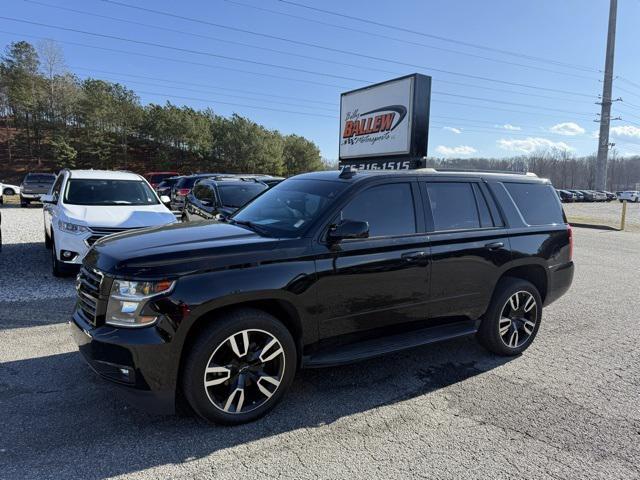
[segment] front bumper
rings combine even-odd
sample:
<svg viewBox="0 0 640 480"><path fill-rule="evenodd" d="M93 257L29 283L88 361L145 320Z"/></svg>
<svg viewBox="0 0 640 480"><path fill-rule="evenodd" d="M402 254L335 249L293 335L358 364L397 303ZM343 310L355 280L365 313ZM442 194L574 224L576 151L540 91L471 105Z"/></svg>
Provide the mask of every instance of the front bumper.
<svg viewBox="0 0 640 480"><path fill-rule="evenodd" d="M33 200L37 201L40 200L41 196L45 194L31 193L27 193L21 192L20 195L22 199L29 200Z"/></svg>
<svg viewBox="0 0 640 480"><path fill-rule="evenodd" d="M76 309L70 324L71 334L84 358L92 369L100 376L118 385L123 396L131 403L149 412L160 414L170 414L175 412L175 398L177 373L172 365L177 365L170 346L155 327L128 329L105 326L95 327L86 321Z"/></svg>
<svg viewBox="0 0 640 480"><path fill-rule="evenodd" d="M56 256L61 261L66 264L75 265L81 265L84 258L90 248L86 241L94 234L87 232L77 234L69 233L61 230L56 227L54 231ZM65 250L75 252L77 253L76 257L69 261L64 260L61 255L61 250Z"/></svg>

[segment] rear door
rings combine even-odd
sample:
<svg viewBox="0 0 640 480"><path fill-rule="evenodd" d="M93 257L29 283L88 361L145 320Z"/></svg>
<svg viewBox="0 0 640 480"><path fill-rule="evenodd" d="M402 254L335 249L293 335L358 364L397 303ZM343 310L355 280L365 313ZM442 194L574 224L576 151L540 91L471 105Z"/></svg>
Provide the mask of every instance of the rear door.
<svg viewBox="0 0 640 480"><path fill-rule="evenodd" d="M321 309L320 336L325 338L427 319L429 287L428 238L424 230L424 221L417 182L403 179L399 181L386 181L382 184L368 186L355 193L339 210L331 223L336 223L341 219L369 221L370 238L345 240L336 245L326 245L326 253L317 261L318 281L318 294Z"/></svg>
<svg viewBox="0 0 640 480"><path fill-rule="evenodd" d="M431 318L446 317L465 317L474 319L483 314L487 307L495 284L500 276L500 267L511 259L508 233L504 227L504 223L492 196L484 183L478 179L446 179L430 179L420 184L426 204L427 224L430 235L431 257L431 297L430 314Z"/></svg>

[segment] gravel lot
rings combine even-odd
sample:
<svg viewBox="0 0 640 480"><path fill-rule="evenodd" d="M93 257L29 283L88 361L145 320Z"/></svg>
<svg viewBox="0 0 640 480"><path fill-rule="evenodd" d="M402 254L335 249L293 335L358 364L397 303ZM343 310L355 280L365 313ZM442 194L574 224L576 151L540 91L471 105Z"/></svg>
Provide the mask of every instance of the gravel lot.
<svg viewBox="0 0 640 480"><path fill-rule="evenodd" d="M619 229L621 220L622 204L617 201L603 203L572 203L564 204L563 207L571 223L608 226ZM640 203L627 203L626 226L625 230L631 231L640 232Z"/></svg>
<svg viewBox="0 0 640 480"><path fill-rule="evenodd" d="M545 310L542 327L533 346L518 359L493 358L469 338L419 349L351 366L301 372L285 402L274 413L252 424L233 428L212 427L190 417L156 417L129 407L110 386L87 369L68 334L66 322L73 305L73 282L50 279L48 258L42 242L41 210L1 209L5 247L0 255L0 479L204 478L324 478L411 478L468 479L547 478L561 479L640 478L640 360L638 318L638 272L640 268L640 234L575 228L577 275L570 293Z"/></svg>

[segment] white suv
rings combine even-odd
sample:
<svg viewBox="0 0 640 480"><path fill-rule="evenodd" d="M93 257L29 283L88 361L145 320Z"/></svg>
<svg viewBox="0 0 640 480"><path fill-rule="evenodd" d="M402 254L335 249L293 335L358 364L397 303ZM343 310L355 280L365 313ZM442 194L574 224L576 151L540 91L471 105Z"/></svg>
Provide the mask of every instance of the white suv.
<svg viewBox="0 0 640 480"><path fill-rule="evenodd" d="M620 202L625 201L625 200L629 202L640 202L640 192L638 191L624 191L619 193L617 197Z"/></svg>
<svg viewBox="0 0 640 480"><path fill-rule="evenodd" d="M163 204L170 202L168 197L159 197L142 176L127 172L90 170L63 170L58 175L48 194L41 197L44 207L44 225L45 245L52 251L52 270L54 276L61 276L75 272L82 261L84 257L94 243L104 236L137 228L163 225L176 222L175 215Z"/></svg>

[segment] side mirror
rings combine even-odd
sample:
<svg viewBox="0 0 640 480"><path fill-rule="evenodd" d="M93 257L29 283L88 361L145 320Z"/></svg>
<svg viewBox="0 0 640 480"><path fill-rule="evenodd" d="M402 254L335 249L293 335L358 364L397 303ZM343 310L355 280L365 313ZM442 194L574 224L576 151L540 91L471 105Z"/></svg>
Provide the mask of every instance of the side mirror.
<svg viewBox="0 0 640 480"><path fill-rule="evenodd" d="M203 199L199 201L203 206L207 207L211 207L213 204L214 203L210 200Z"/></svg>
<svg viewBox="0 0 640 480"><path fill-rule="evenodd" d="M214 219L219 222L226 222L228 221L228 217L224 214L223 213L219 213L214 216Z"/></svg>
<svg viewBox="0 0 640 480"><path fill-rule="evenodd" d="M166 195L161 195L160 197L160 201L165 205L169 205L171 200L169 199L171 198Z"/></svg>
<svg viewBox="0 0 640 480"><path fill-rule="evenodd" d="M56 200L53 195L45 194L40 197L40 201L44 204L55 204L56 202Z"/></svg>
<svg viewBox="0 0 640 480"><path fill-rule="evenodd" d="M341 222L333 226L329 229L328 236L329 241L336 242L347 239L351 239L368 238L369 234L369 223L364 221L343 220Z"/></svg>

